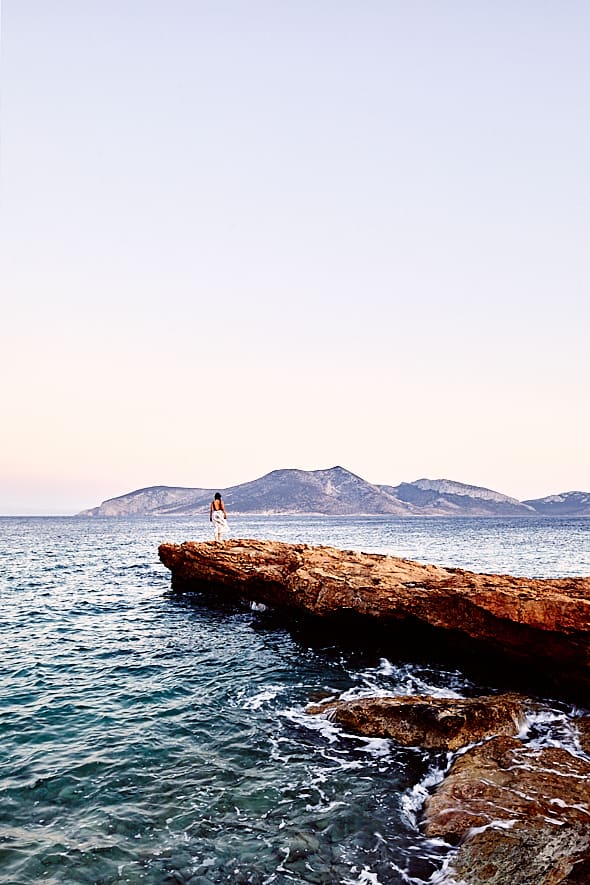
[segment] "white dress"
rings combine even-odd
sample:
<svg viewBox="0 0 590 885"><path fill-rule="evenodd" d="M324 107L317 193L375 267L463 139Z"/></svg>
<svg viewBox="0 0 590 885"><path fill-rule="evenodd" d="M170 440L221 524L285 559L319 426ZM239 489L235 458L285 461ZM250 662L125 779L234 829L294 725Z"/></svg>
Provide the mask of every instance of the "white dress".
<svg viewBox="0 0 590 885"><path fill-rule="evenodd" d="M212 515L212 520L216 538L220 537L223 534L229 532L229 529L226 518L222 510L213 510Z"/></svg>

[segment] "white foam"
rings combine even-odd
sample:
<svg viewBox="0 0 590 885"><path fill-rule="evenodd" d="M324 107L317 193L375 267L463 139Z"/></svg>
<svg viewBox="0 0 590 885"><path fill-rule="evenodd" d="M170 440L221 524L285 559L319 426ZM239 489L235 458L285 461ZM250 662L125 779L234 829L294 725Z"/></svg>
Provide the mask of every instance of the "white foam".
<svg viewBox="0 0 590 885"><path fill-rule="evenodd" d="M393 663L386 658L381 658L377 669L377 673L388 676L392 676L396 674L398 670Z"/></svg>
<svg viewBox="0 0 590 885"><path fill-rule="evenodd" d="M391 754L391 743L390 739L378 738L363 737L356 735L349 735L349 736L357 739L362 744L361 751L378 758L388 758Z"/></svg>
<svg viewBox="0 0 590 885"><path fill-rule="evenodd" d="M521 725L518 736L522 739L527 739L533 729L538 733L528 740L528 746L532 749L542 749L548 747L558 747L568 750L576 755L582 755L583 751L580 744L575 718L571 718L566 713L544 708L544 709L528 710L524 721Z"/></svg>
<svg viewBox="0 0 590 885"><path fill-rule="evenodd" d="M267 605L253 601L252 600L250 604L250 608L252 611L259 612L264 612L268 609Z"/></svg>
<svg viewBox="0 0 590 885"><path fill-rule="evenodd" d="M347 807L347 802L334 800L330 802L326 801L321 801L314 805L310 803L306 804L305 811L325 814L330 812L337 808L343 808Z"/></svg>
<svg viewBox="0 0 590 885"><path fill-rule="evenodd" d="M269 686L256 694L244 700L241 705L244 710L258 710L268 701L274 700L277 696L283 690L283 686Z"/></svg>
<svg viewBox="0 0 590 885"><path fill-rule="evenodd" d="M444 860L442 867L434 872L428 881L429 885L469 885L464 879L458 879L453 871L452 864L455 856L450 856Z"/></svg>
<svg viewBox="0 0 590 885"><path fill-rule="evenodd" d="M429 768L422 780L403 793L400 800L400 809L402 814L413 828L418 829L417 819L418 814L424 803L431 792L433 787L442 782L450 759L450 754L447 755L447 764L444 768L436 764Z"/></svg>
<svg viewBox="0 0 590 885"><path fill-rule="evenodd" d="M463 698L464 694L460 691L454 689L449 686L443 687L433 683L412 666L407 664L399 665L394 664L388 658L382 657L377 668L372 668L364 673L364 682L368 690L377 695L401 696L428 695L435 697L442 697ZM394 680L395 684L384 689L377 686L378 679L385 676L389 680ZM467 681L464 675L457 673L463 691Z"/></svg>
<svg viewBox="0 0 590 885"><path fill-rule="evenodd" d="M339 740L341 733L340 728L325 717L310 715L297 708L293 708L280 711L280 715L292 722L309 730L318 732L331 743L335 743Z"/></svg>
<svg viewBox="0 0 590 885"><path fill-rule="evenodd" d="M375 873L372 873L368 868L364 868L359 874L358 878L352 879L342 879L343 885L383 885Z"/></svg>
<svg viewBox="0 0 590 885"><path fill-rule="evenodd" d="M386 885L378 877L376 873L372 872L369 868L364 867L360 872L357 878L347 878L342 880L342 885ZM390 862L388 865L390 869L398 874L404 883L408 883L408 885L427 885L423 879L410 876L406 871L394 862ZM350 872L356 873L356 869L354 866Z"/></svg>
<svg viewBox="0 0 590 885"><path fill-rule="evenodd" d="M364 698L369 698L394 696L394 692L371 685L366 685L362 687L356 686L349 689L339 695L338 700L356 700Z"/></svg>

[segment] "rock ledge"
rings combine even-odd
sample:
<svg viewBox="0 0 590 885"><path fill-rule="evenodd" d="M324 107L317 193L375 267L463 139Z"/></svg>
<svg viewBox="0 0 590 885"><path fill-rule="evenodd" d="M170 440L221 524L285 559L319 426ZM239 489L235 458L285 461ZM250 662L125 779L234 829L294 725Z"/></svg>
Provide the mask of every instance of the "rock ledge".
<svg viewBox="0 0 590 885"><path fill-rule="evenodd" d="M540 691L582 700L590 696L590 578L532 579L506 575L482 574L419 563L389 556L272 541L232 540L218 545L213 542L186 542L182 544L162 544L159 549L160 560L172 571L172 589L178 592L211 591L224 600L246 600L279 609L369 629L383 628L396 643L413 636L415 648L440 646L458 666L488 666L491 673L504 673L517 689L522 685L521 678L532 677Z"/></svg>

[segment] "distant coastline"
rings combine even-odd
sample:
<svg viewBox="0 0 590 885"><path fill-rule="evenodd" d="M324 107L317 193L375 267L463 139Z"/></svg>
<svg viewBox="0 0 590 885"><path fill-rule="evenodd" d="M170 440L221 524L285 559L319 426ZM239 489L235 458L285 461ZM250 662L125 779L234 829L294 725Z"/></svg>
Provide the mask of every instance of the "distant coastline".
<svg viewBox="0 0 590 885"><path fill-rule="evenodd" d="M221 491L228 509L235 514L268 516L277 515L355 516L388 515L399 517L590 517L590 492L572 491L537 499L521 501L497 491L446 479L420 479L395 486L373 484L340 466L324 470L308 471L293 469L282 469L273 471L260 478L224 489L153 486L135 490L104 501L99 505L75 514L80 517L184 516L200 515L207 507L215 491Z"/></svg>

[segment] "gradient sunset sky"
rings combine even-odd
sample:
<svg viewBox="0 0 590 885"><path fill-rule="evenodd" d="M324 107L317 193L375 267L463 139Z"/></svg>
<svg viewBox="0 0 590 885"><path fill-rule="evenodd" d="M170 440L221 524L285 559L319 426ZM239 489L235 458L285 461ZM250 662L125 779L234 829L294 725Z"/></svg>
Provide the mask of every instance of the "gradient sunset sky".
<svg viewBox="0 0 590 885"><path fill-rule="evenodd" d="M158 484L224 488L281 467L316 469L340 464L375 483L445 477L498 490L522 499L573 489L590 490L590 113L590 4L583 2L465 2L189 0L2 0L0 50L2 273L0 514L72 513L133 489Z"/></svg>

